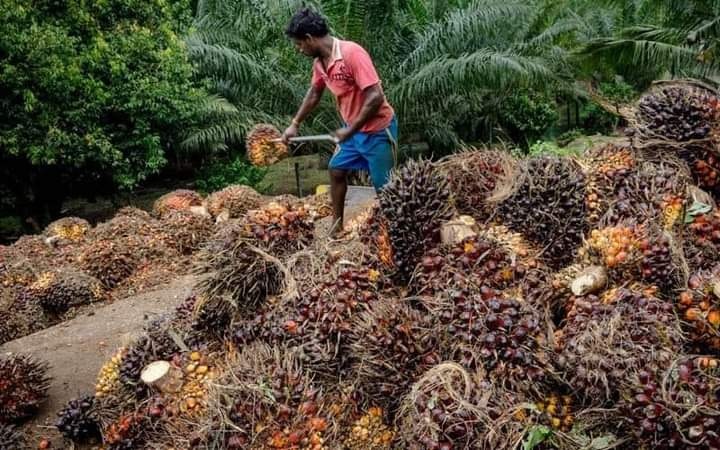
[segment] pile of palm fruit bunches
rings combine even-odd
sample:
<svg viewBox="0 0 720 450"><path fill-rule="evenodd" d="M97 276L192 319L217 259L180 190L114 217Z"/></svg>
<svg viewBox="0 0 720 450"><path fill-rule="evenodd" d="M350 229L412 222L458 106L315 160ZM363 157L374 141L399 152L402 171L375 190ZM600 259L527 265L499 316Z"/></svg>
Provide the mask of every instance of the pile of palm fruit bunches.
<svg viewBox="0 0 720 450"><path fill-rule="evenodd" d="M141 334L118 351L100 370L95 390L72 401L58 413L57 428L69 442L96 443L107 449L378 449L437 450L462 449L720 449L720 214L714 173L719 155L720 108L716 95L696 85L676 83L654 86L637 103L629 136L569 157L547 156L519 159L495 150L467 151L437 162L410 161L395 171L376 203L347 225L351 235L345 240L314 240L315 216L309 207L274 203L258 207L218 228L195 258L195 271L206 274L187 300L147 326ZM36 407L46 382L36 361L20 359L0 363L1 400L2 445L19 437L12 425ZM32 375L18 380L16 366ZM46 302L56 309L63 301Z"/></svg>
<svg viewBox="0 0 720 450"><path fill-rule="evenodd" d="M205 197L191 190L174 190L157 200L151 212L132 207L121 208L111 220L93 226L85 220L74 217L63 218L49 224L42 234L24 236L10 246L0 246L0 344L22 337L76 316L81 312L112 300L145 291L191 270L193 261L213 236L236 224L249 214L272 203L290 211L304 210L315 219L331 214L329 199L322 196L301 199L289 196L277 199L263 196L248 186L232 185Z"/></svg>

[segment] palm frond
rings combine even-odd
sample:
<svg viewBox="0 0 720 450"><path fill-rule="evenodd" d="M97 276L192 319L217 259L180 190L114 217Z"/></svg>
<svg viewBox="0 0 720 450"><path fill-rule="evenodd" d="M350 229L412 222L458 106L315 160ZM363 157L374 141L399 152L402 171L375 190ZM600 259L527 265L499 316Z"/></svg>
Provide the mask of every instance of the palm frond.
<svg viewBox="0 0 720 450"><path fill-rule="evenodd" d="M236 106L231 103L224 98L217 95L208 95L199 106L200 114L207 118L220 116L237 115L239 112Z"/></svg>
<svg viewBox="0 0 720 450"><path fill-rule="evenodd" d="M190 57L201 62L201 69L206 73L211 73L217 76L227 77L238 83L259 82L266 83L281 91L277 93L292 92L292 86L279 75L277 71L252 56L241 53L222 44L207 44L192 35L186 39Z"/></svg>
<svg viewBox="0 0 720 450"><path fill-rule="evenodd" d="M506 25L511 17L517 26L531 10L530 3L511 0L505 1L491 0L473 2L468 8L460 9L450 12L442 21L431 24L426 31L418 37L415 50L408 55L400 65L405 70L416 67L423 63L442 56L457 56L474 48L484 46L481 41L498 32L501 24Z"/></svg>
<svg viewBox="0 0 720 450"><path fill-rule="evenodd" d="M700 63L697 58L698 53L695 49L685 46L656 41L628 39L611 39L600 39L590 42L583 50L584 54L606 56L621 64L633 64L639 68L652 69L659 69L666 68L676 75L687 75L706 76L714 72L713 67Z"/></svg>
<svg viewBox="0 0 720 450"><path fill-rule="evenodd" d="M573 33L579 29L580 25L577 19L573 17L568 17L557 21L536 35L531 37L526 41L518 43L514 48L521 52L548 46L553 44L560 38L571 33Z"/></svg>
<svg viewBox="0 0 720 450"><path fill-rule="evenodd" d="M497 52L490 49L483 49L474 53L455 58L440 57L425 65L400 82L391 90L390 95L394 102L402 109L422 107L423 102L432 97L443 97L454 93L471 92L480 90L489 91L506 91L514 87L536 85L555 80L555 74L541 58L523 56L518 54L506 52Z"/></svg>

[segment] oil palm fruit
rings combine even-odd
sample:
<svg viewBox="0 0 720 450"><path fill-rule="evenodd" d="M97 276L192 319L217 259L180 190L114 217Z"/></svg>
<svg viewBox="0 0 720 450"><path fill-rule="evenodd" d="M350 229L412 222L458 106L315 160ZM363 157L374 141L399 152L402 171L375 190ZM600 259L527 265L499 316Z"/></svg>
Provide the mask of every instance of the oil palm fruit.
<svg viewBox="0 0 720 450"><path fill-rule="evenodd" d="M50 379L47 374L49 366L29 355L19 354L11 354L13 355L0 357L0 422L11 423L20 421L31 417L38 411L39 407L46 399L50 383Z"/></svg>
<svg viewBox="0 0 720 450"><path fill-rule="evenodd" d="M387 221L389 235L393 251L393 257L400 279L407 281L425 252L440 242L440 226L453 216L453 208L450 202L450 192L447 179L428 161L411 161L392 174L388 183L380 193L380 203L383 215Z"/></svg>

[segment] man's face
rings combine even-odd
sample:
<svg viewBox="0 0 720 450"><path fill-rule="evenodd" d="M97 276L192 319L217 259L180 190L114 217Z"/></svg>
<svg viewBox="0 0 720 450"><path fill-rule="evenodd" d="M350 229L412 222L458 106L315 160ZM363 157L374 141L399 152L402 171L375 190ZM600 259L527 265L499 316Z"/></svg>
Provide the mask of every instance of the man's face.
<svg viewBox="0 0 720 450"><path fill-rule="evenodd" d="M313 37L308 37L304 39L291 38L296 49L301 53L306 56L311 57L315 57L319 56L315 40Z"/></svg>

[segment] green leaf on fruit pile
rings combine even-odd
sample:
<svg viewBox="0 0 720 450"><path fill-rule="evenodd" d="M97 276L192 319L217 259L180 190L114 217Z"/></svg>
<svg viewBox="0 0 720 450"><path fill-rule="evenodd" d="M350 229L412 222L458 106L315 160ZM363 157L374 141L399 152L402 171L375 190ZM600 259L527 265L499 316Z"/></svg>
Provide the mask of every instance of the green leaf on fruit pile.
<svg viewBox="0 0 720 450"><path fill-rule="evenodd" d="M692 223L695 217L699 215L708 213L708 212L712 211L712 206L696 201L690 206L686 212L685 221L686 224Z"/></svg>
<svg viewBox="0 0 720 450"><path fill-rule="evenodd" d="M529 434L527 438L523 443L523 450L533 450L537 446L543 442L552 435L552 430L546 426L541 425L537 425L530 429Z"/></svg>

